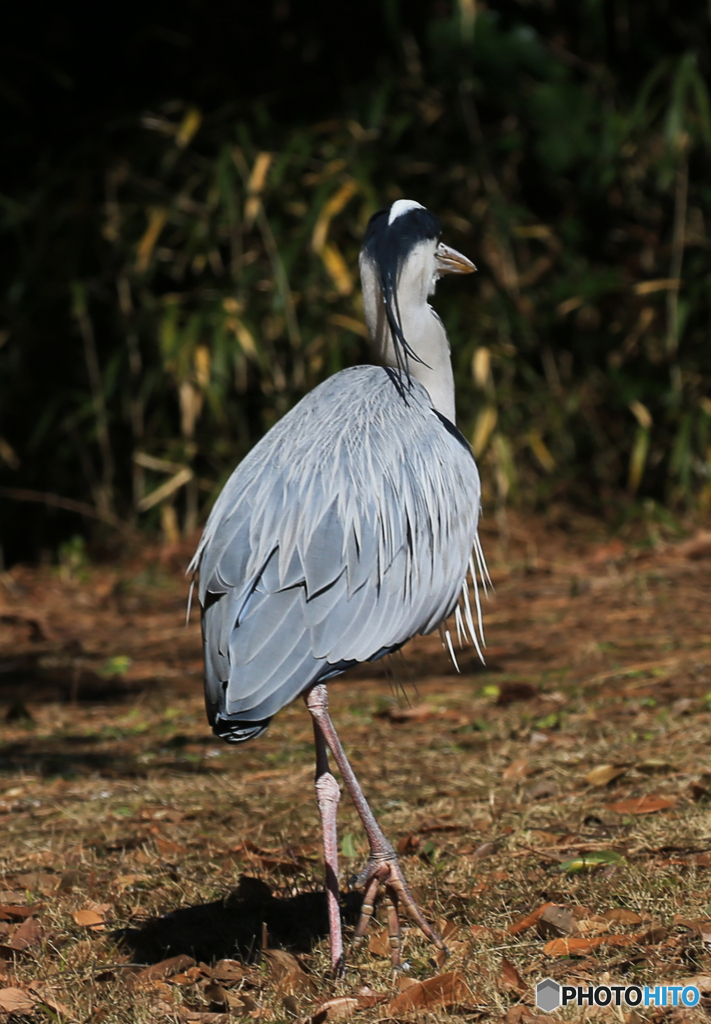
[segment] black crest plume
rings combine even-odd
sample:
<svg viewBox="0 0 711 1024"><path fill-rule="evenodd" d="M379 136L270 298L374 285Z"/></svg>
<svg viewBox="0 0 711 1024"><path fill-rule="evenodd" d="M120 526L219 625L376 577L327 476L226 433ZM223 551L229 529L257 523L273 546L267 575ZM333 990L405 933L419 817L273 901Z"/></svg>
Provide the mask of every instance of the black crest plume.
<svg viewBox="0 0 711 1024"><path fill-rule="evenodd" d="M401 380L402 374L408 375L408 359L423 362L412 349L404 335L397 288L402 267L415 246L422 242L439 238L442 228L439 218L427 209L414 207L400 214L392 224L388 223L391 207L386 207L375 213L369 220L363 243L363 249L376 268L387 317L392 336L398 368L401 372L396 383L401 394L405 398Z"/></svg>

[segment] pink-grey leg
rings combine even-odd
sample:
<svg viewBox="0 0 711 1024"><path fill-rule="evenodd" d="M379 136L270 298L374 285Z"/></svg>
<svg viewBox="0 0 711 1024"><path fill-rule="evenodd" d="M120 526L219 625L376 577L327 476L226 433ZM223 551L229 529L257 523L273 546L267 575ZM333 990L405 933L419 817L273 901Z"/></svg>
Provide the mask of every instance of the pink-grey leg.
<svg viewBox="0 0 711 1024"><path fill-rule="evenodd" d="M345 962L339 902L338 865L337 812L340 795L340 788L334 776L330 773L328 761L328 749L318 721L314 717L313 722L316 753L316 767L315 788L322 825L325 867L327 904L328 911L332 967L334 976L341 977Z"/></svg>
<svg viewBox="0 0 711 1024"><path fill-rule="evenodd" d="M392 914L397 920L400 905L428 939L438 948L446 951L446 946L426 920L410 891L403 875L393 848L386 838L372 813L344 751L329 715L327 688L325 684L317 684L305 694L304 699L322 738L330 749L365 828L370 847L370 856L365 868L358 877L357 884L365 886L364 901L360 919L354 933L354 945L362 940L373 912L373 903L379 886L383 884L389 904L388 920L394 966L400 966L399 924L395 929Z"/></svg>

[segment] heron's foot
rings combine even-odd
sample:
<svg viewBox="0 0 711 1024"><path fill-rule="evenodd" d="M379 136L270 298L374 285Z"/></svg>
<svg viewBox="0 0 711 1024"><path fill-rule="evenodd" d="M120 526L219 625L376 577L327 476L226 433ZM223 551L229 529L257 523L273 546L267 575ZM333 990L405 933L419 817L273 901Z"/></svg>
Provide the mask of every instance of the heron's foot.
<svg viewBox="0 0 711 1024"><path fill-rule="evenodd" d="M445 944L426 919L410 891L401 869L395 851L382 855L372 855L362 872L352 880L352 885L365 887L361 914L353 935L353 947L357 948L362 942L373 915L375 902L380 889L382 888L387 906L387 917L393 969L402 968L400 913L402 909L436 948L448 952Z"/></svg>

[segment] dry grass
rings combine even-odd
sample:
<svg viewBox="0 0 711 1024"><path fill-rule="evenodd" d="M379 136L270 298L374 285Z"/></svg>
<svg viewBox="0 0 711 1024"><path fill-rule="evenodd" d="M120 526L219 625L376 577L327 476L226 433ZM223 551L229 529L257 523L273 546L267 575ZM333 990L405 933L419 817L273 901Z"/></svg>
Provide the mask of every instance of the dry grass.
<svg viewBox="0 0 711 1024"><path fill-rule="evenodd" d="M427 912L447 934L451 955L446 965L414 931L405 931L405 950L414 980L458 971L422 1016L438 1019L530 1020L535 982L548 975L563 981L668 982L711 973L711 830L708 817L711 655L709 562L702 544L639 550L603 540L588 523L570 529L520 528L512 519L507 546L487 536L497 592L486 608L488 663L484 670L466 649L457 675L435 637L414 641L389 682L381 667L366 668L330 686L333 716L384 830L403 850L402 863ZM9 951L20 917L0 918L0 988L20 987L29 1003L23 1019L120 1022L229 1020L226 1013L267 1021L310 1018L328 998L356 996L364 986L388 1000L365 994L331 1008L367 1022L411 1013L393 1000L405 983L392 978L382 934L351 956L344 982L326 980L328 958L310 724L298 703L279 715L263 739L233 751L209 735L201 703L199 627L184 628L183 552L140 555L117 569L13 570L0 585L0 670L9 713L0 754L0 903L33 907L28 945L22 954ZM572 910L577 937L597 938L571 956L556 955L554 927L539 923L516 934L511 925L549 900ZM367 853L356 816L344 797L339 818L344 847L342 886ZM192 957L147 980L130 964L151 965L181 953ZM565 871L566 862L601 853L609 858L595 867ZM668 1011L670 1020L707 1018L705 1000L693 1011ZM604 1019L638 1021L641 1013L596 1010ZM299 958L259 954L264 941ZM623 801L657 798L653 814ZM359 901L346 894L344 911L351 925ZM81 910L94 910L94 928L73 917ZM632 912L616 922L603 915L616 907Z"/></svg>

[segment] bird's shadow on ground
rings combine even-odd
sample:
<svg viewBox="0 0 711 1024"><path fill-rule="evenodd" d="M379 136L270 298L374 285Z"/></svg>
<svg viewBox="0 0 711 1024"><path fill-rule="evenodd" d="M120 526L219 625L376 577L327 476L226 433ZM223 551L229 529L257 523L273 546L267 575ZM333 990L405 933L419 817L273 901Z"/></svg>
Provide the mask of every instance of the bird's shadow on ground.
<svg viewBox="0 0 711 1024"><path fill-rule="evenodd" d="M308 952L329 933L325 892L304 892L291 897L274 896L266 882L249 876L242 876L236 891L223 900L181 908L148 921L137 928L126 928L114 933L114 937L136 962L151 964L179 954L185 954L208 964L225 958L237 958L250 963L260 953L266 935L270 948L288 949L297 952ZM348 920L357 920L362 898L359 893L349 893L342 896L344 916Z"/></svg>

